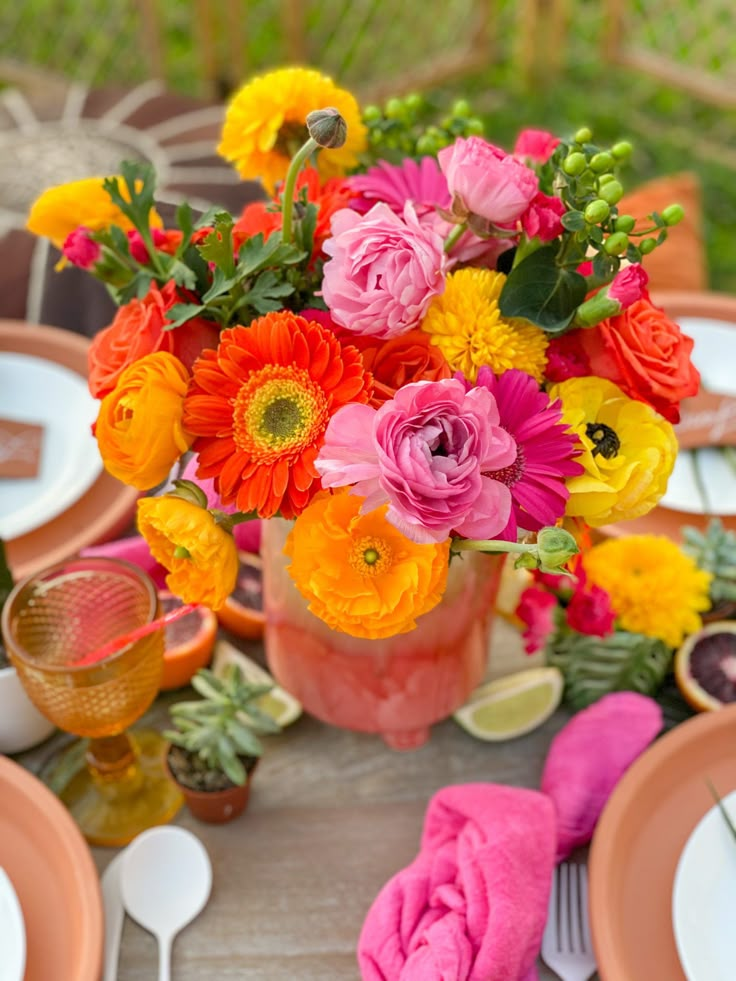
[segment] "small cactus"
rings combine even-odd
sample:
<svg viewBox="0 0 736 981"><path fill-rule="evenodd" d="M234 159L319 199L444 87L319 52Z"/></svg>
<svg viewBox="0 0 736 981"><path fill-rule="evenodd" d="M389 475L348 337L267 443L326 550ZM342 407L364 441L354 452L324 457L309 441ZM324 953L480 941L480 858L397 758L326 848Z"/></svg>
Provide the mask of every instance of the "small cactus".
<svg viewBox="0 0 736 981"><path fill-rule="evenodd" d="M710 588L710 596L713 607L720 603L736 601L736 534L723 528L721 520L713 517L704 533L689 525L683 528L683 551L693 559L700 569L710 572L713 576Z"/></svg>

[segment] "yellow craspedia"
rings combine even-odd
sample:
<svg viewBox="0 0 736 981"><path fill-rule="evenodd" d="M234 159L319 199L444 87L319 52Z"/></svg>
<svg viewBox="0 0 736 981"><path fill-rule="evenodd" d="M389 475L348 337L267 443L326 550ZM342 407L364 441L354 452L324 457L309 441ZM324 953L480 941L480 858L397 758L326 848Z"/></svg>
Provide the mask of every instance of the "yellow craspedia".
<svg viewBox="0 0 736 981"><path fill-rule="evenodd" d="M502 317L498 302L506 277L501 273L479 268L467 268L451 273L447 278L444 292L433 299L421 328L430 335L432 343L439 347L452 369L463 373L468 380L475 382L479 368L488 365L497 376L510 369L519 369L528 373L541 383L545 369L548 340L542 329L524 320Z"/></svg>
<svg viewBox="0 0 736 981"><path fill-rule="evenodd" d="M608 593L620 627L628 631L658 638L672 648L677 648L688 634L696 632L702 625L700 613L710 608L709 589L712 576L703 570L672 541L662 536L648 535L632 535L606 541L593 547L584 556L584 568L590 582L601 587Z"/></svg>
<svg viewBox="0 0 736 981"><path fill-rule="evenodd" d="M90 231L99 231L115 224L126 231L135 227L112 200L103 187L104 177L92 177L47 188L33 203L25 227L37 236L48 238L56 248L61 249L68 235L81 225ZM151 212L151 227L161 227L161 219L155 212ZM123 198L130 200L124 181L120 178L119 185Z"/></svg>
<svg viewBox="0 0 736 981"><path fill-rule="evenodd" d="M291 158L307 139L306 118L311 111L333 106L340 112L347 126L347 140L341 148L319 150L317 157L317 169L323 179L340 176L359 165L358 155L366 147L366 130L357 101L351 93L336 86L330 78L313 69L295 67L277 70L251 80L234 95L228 106L218 152L236 168L243 179L260 179L269 193L274 193L276 183L285 178Z"/></svg>
<svg viewBox="0 0 736 981"><path fill-rule="evenodd" d="M552 387L549 392L550 398L562 400L562 420L576 433L581 452L576 459L584 468L584 472L567 480L566 485L570 493L565 512L567 516L581 517L591 526L598 527L608 523L633 519L649 512L663 496L674 465L678 447L673 427L648 404L628 398L614 383L594 376L570 379Z"/></svg>
<svg viewBox="0 0 736 981"><path fill-rule="evenodd" d="M170 591L187 603L200 603L214 610L219 609L235 588L239 569L237 549L232 535L216 522L214 516L206 509L174 495L142 498L137 504L137 522L139 531L148 544L153 558L168 570L166 584Z"/></svg>
<svg viewBox="0 0 736 981"><path fill-rule="evenodd" d="M309 610L332 628L357 637L374 639L390 637L414 629L417 618L437 605L444 594L449 564L449 541L439 544L417 544L408 539L386 520L387 505L363 515L359 513L364 498L348 493L318 496L297 518L283 552L292 560L288 571L301 593L309 602Z"/></svg>

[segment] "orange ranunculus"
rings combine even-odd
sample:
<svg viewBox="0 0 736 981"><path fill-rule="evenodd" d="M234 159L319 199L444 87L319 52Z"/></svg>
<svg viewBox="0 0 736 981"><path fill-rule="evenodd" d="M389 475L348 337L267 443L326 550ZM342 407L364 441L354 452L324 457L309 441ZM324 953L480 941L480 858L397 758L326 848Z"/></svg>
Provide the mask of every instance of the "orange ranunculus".
<svg viewBox="0 0 736 981"><path fill-rule="evenodd" d="M341 341L356 346L361 353L365 368L373 374L374 391L370 404L378 408L386 401L392 399L399 388L409 383L421 381L436 381L451 377L452 371L440 349L432 344L429 335L420 329L414 329L402 335L388 339L359 335L345 331L340 336Z"/></svg>
<svg viewBox="0 0 736 981"><path fill-rule="evenodd" d="M168 570L166 586L186 603L200 603L216 611L222 606L235 587L239 568L237 549L232 535L216 522L211 512L175 495L144 498L138 502L137 524L140 532L148 544L153 557Z"/></svg>
<svg viewBox="0 0 736 981"><path fill-rule="evenodd" d="M448 574L450 542L420 544L412 542L386 520L387 505L365 514L359 512L365 498L347 493L332 494L320 494L297 518L284 548L284 554L290 558L289 572L303 596L309 601L309 609L332 628L357 637L379 639L410 631L416 627L416 618L436 607L444 593Z"/></svg>
<svg viewBox="0 0 736 981"><path fill-rule="evenodd" d="M101 456L108 472L123 482L142 490L149 490L165 480L178 458L190 448L193 438L182 426L183 402L190 374L174 355L161 351L148 354L125 369L119 378L117 386L102 400L95 430Z"/></svg>
<svg viewBox="0 0 736 981"><path fill-rule="evenodd" d="M696 395L701 378L691 359L694 341L682 332L679 326L647 298L642 298L618 315L602 322L595 327L581 332L581 341L589 359L592 374L612 381L628 396L648 403L671 423L676 424L679 420L679 404L682 399Z"/></svg>
<svg viewBox="0 0 736 981"><path fill-rule="evenodd" d="M177 303L187 302L187 298L172 280L161 290L153 283L144 299L134 299L118 309L111 325L101 331L94 337L88 352L89 387L93 397L102 398L115 387L121 374L127 367L146 355L160 350L172 353L190 370L194 361L204 348L216 348L219 338L219 328L212 322L196 317L176 329L167 331L163 328L174 318L168 318L168 311Z"/></svg>

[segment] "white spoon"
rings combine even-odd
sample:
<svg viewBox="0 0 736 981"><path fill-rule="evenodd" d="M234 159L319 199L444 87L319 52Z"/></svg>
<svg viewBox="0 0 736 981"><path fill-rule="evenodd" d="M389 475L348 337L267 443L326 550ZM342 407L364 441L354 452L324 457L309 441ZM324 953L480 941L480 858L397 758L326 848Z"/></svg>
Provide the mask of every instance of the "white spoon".
<svg viewBox="0 0 736 981"><path fill-rule="evenodd" d="M209 897L212 883L212 870L208 854L198 838L187 830L174 826L163 826L153 828L139 835L128 847L123 855L120 876L122 900L126 910L133 919L157 938L159 945L159 981L170 981L170 958L172 941L179 931L193 920L203 909Z"/></svg>
<svg viewBox="0 0 736 981"><path fill-rule="evenodd" d="M120 891L120 875L123 853L121 852L111 860L104 872L101 881L103 899L105 926L104 957L104 968L103 981L116 981L119 956L119 950L124 918L125 914Z"/></svg>

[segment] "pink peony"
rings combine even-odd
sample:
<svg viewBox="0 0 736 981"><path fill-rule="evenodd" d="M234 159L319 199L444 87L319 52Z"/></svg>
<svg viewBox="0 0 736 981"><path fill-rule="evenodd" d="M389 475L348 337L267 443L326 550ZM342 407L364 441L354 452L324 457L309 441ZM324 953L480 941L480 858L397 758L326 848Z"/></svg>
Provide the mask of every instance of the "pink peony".
<svg viewBox="0 0 736 981"><path fill-rule="evenodd" d="M516 610L516 616L526 625L523 634L525 650L527 654L534 654L544 648L550 635L554 632L556 627L554 613L557 603L557 598L551 593L536 587L528 587L521 594Z"/></svg>
<svg viewBox="0 0 736 981"><path fill-rule="evenodd" d="M542 242L548 242L553 240L561 234L563 230L561 219L566 212L566 207L560 198L538 192L535 196L526 212L521 217L521 225L526 235L530 238L538 237Z"/></svg>
<svg viewBox="0 0 736 981"><path fill-rule="evenodd" d="M479 216L495 225L505 225L516 222L527 209L538 191L538 180L533 171L522 163L499 148L478 137L470 137L466 139L460 138L453 144L439 151L438 159L456 208L458 204L468 212Z"/></svg>
<svg viewBox="0 0 736 981"><path fill-rule="evenodd" d="M649 279L648 275L641 265L636 262L623 268L618 272L609 286L607 292L610 299L620 304L621 311L626 309L646 295L646 288Z"/></svg>
<svg viewBox="0 0 736 981"><path fill-rule="evenodd" d="M101 251L100 245L90 238L90 229L81 225L68 234L63 244L62 251L66 259L74 265L84 270L88 270L99 260Z"/></svg>
<svg viewBox="0 0 736 981"><path fill-rule="evenodd" d="M518 136L513 151L515 157L535 163L541 164L547 162L560 142L560 139L547 131L529 128L521 131Z"/></svg>
<svg viewBox="0 0 736 981"><path fill-rule="evenodd" d="M354 485L354 492L366 498L362 510L367 512L388 502L387 518L407 537L416 542L441 542L454 532L470 538L492 538L504 530L511 512L511 493L505 485L485 474L513 464L517 452L514 439L500 427L498 410L494 396L483 387L466 392L463 384L453 378L434 382L416 382L403 387L379 409L357 404L345 406L332 417L315 465L326 488Z"/></svg>
<svg viewBox="0 0 736 981"><path fill-rule="evenodd" d="M403 220L385 204L377 203L364 217L349 209L341 209L332 218L332 237L325 242L324 251L332 258L324 265L322 294L334 320L355 333L388 337L400 335L418 325L423 318L433 297L444 291L444 274L448 266L442 239L434 230L420 224L412 203L405 204Z"/></svg>

